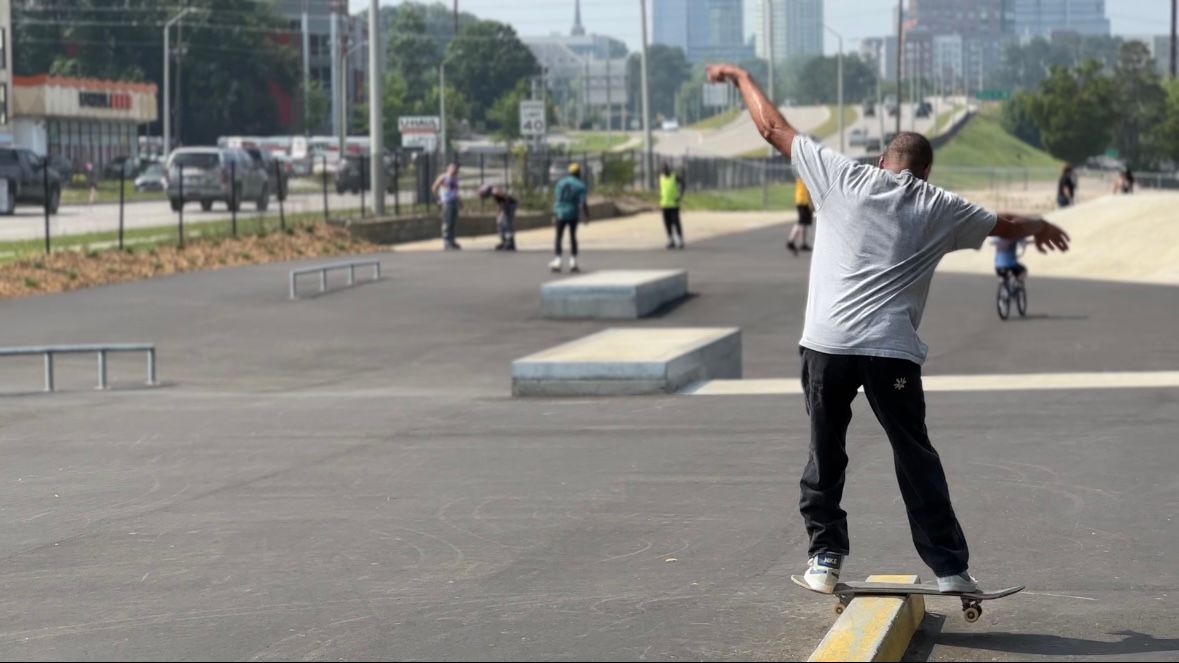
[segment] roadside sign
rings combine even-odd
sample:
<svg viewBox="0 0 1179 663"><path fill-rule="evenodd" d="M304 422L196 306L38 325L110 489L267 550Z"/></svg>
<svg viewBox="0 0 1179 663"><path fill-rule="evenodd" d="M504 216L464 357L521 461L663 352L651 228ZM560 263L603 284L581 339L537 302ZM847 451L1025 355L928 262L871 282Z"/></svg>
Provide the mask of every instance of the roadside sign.
<svg viewBox="0 0 1179 663"><path fill-rule="evenodd" d="M413 149L420 149L425 152L431 153L437 151L438 145L438 134L412 133L402 133L402 147Z"/></svg>
<svg viewBox="0 0 1179 663"><path fill-rule="evenodd" d="M537 100L522 100L520 104L520 132L522 136L531 137L543 136L547 133L544 102Z"/></svg>
<svg viewBox="0 0 1179 663"><path fill-rule="evenodd" d="M401 133L431 133L436 134L441 132L441 120L439 116L403 116L398 118L398 128Z"/></svg>
<svg viewBox="0 0 1179 663"><path fill-rule="evenodd" d="M703 87L703 106L713 108L722 108L730 105L730 86L726 83L705 83Z"/></svg>
<svg viewBox="0 0 1179 663"><path fill-rule="evenodd" d="M979 90L975 95L978 100L1006 100L1010 98L1010 90L1002 89L988 89L986 90Z"/></svg>

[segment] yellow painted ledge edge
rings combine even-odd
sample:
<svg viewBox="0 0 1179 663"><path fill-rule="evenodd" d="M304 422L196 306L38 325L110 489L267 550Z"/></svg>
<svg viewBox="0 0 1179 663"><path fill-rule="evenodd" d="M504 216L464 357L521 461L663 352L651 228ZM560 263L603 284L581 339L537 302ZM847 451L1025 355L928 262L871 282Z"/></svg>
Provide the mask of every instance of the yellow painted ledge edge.
<svg viewBox="0 0 1179 663"><path fill-rule="evenodd" d="M924 596L910 595L906 597L876 596L863 596L853 599L811 655L808 661L900 661L914 634L924 618ZM920 583L919 577L914 575L874 575L867 578L870 582Z"/></svg>

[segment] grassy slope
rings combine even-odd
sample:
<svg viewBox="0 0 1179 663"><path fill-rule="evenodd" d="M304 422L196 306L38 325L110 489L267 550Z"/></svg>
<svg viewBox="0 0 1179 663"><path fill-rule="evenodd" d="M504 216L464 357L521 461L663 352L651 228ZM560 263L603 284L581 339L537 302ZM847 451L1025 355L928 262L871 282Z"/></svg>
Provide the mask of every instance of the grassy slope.
<svg viewBox="0 0 1179 663"><path fill-rule="evenodd" d="M734 120L743 112L743 108L736 107L703 119L692 124L687 128L698 130L706 130L717 129Z"/></svg>
<svg viewBox="0 0 1179 663"><path fill-rule="evenodd" d="M1047 153L1032 146L1007 133L1000 125L996 113L984 111L975 115L957 135L936 152L932 181L939 185L954 189L962 189L986 187L992 182L992 174L1001 169L1009 171L1026 171L1028 180L1052 180L1057 176L1060 162Z"/></svg>
<svg viewBox="0 0 1179 663"><path fill-rule="evenodd" d="M629 138L628 134L597 132L579 132L570 134L571 142L569 146L569 152L597 152L608 151L626 142Z"/></svg>

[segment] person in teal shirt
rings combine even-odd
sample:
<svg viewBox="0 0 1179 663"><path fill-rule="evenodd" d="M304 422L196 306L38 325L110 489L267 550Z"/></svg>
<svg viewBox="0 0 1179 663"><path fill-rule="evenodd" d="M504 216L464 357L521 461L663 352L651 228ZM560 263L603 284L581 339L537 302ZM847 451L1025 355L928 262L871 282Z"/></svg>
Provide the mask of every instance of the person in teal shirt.
<svg viewBox="0 0 1179 663"><path fill-rule="evenodd" d="M566 227L569 231L571 254L569 265L571 272L580 272L577 262L578 246L576 231L583 214L587 224L589 219L589 211L587 203L588 190L586 184L582 181L580 165L574 162L568 169L568 174L557 182L554 193L553 220L556 229L555 248L555 256L549 266L553 272L561 272L563 263L562 252L563 237Z"/></svg>

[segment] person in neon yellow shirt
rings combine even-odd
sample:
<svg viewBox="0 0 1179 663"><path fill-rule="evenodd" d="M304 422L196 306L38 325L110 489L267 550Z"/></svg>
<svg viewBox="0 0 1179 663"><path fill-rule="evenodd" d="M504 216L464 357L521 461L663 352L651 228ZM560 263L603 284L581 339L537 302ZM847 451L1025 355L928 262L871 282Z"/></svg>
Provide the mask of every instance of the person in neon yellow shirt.
<svg viewBox="0 0 1179 663"><path fill-rule="evenodd" d="M679 174L673 172L670 164L664 162L660 179L660 201L665 229L668 237L667 249L684 249L683 233L680 216L680 207L684 192L684 180Z"/></svg>
<svg viewBox="0 0 1179 663"><path fill-rule="evenodd" d="M798 219L789 236L786 246L796 257L800 251L810 251L811 247L807 244L806 229L813 224L813 204L810 194L801 178L795 178L795 202L798 215ZM797 243L801 238L801 246Z"/></svg>

